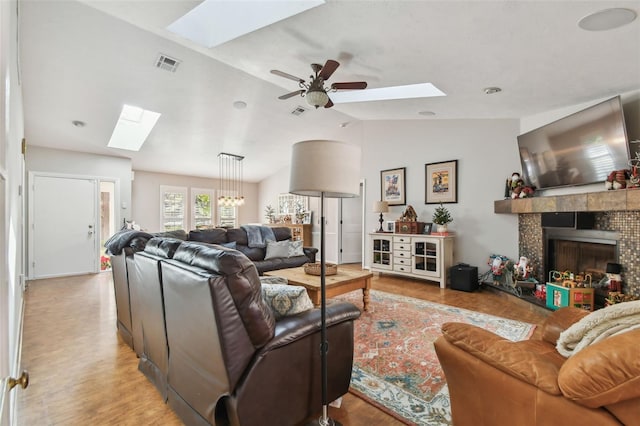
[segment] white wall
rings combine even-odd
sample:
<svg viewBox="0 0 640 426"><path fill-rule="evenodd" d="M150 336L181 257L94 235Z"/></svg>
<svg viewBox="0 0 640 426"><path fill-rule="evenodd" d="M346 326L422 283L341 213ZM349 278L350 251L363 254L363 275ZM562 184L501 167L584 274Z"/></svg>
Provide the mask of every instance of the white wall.
<svg viewBox="0 0 640 426"><path fill-rule="evenodd" d="M135 171L132 186L133 203L132 208L133 214L132 219L144 229L154 233L160 230L160 185L176 186L189 188L210 189L215 193L219 186L217 179L139 171ZM239 207L239 224L255 223L263 220L258 211L258 184L244 182L242 187L246 205ZM185 212L190 217L191 211Z"/></svg>
<svg viewBox="0 0 640 426"><path fill-rule="evenodd" d="M121 208L116 209L117 229L123 220L131 218L131 159L107 156L33 146L29 146L26 155L27 172L43 172L96 177L106 179L116 179L120 182L116 185L115 204Z"/></svg>
<svg viewBox="0 0 640 426"><path fill-rule="evenodd" d="M278 205L278 197L280 193L289 193L289 185L290 167L286 167L279 170L269 177L261 181L258 186L259 194L258 200L259 202L259 221L263 223L267 223L264 212L267 205L269 205L277 211ZM316 218L317 212L314 212L314 222Z"/></svg>
<svg viewBox="0 0 640 426"><path fill-rule="evenodd" d="M517 120L411 120L366 122L363 138L363 177L367 180L366 207L381 197L380 170L406 167L406 184L407 204L413 206L420 221L431 222L434 211L438 205L425 204L425 164L458 159L458 203L446 204L454 219L448 228L457 235L454 247L454 261L478 266L481 272L488 269L487 259L493 252L516 258L518 254L518 230L517 215L494 215L494 201L504 199L505 179L520 167L516 141L519 125ZM385 214L385 220L397 220L407 206L392 206L389 213ZM366 217L365 230L377 228L378 215L370 212Z"/></svg>
<svg viewBox="0 0 640 426"><path fill-rule="evenodd" d="M362 145L361 175L366 181L365 207L380 199L380 171L406 166L407 202L415 208L419 221L430 222L436 205L425 205L425 164L439 161L458 160L458 204L446 204L455 218L449 229L457 234L454 252L455 262L462 261L479 267L480 271L487 270L487 259L494 252L514 258L518 257L518 224L516 215L494 215L494 201L503 199L505 180L512 172L520 170L516 139L519 129L518 120L409 120L405 121L372 121L353 123L339 140ZM289 167L278 171L260 183L260 215L267 204L276 205L278 193L288 192L289 180ZM365 230L372 231L378 227L378 214L368 213L365 217ZM407 206L394 206L385 216L385 220L396 220Z"/></svg>

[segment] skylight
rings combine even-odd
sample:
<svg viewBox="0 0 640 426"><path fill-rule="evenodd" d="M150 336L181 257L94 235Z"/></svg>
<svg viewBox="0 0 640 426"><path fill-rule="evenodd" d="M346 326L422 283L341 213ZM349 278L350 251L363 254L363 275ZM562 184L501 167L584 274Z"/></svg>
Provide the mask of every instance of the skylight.
<svg viewBox="0 0 640 426"><path fill-rule="evenodd" d="M360 90L331 92L330 97L335 104L344 103L382 100L397 99L405 99L431 97L442 96L446 96L446 94L430 83L417 84Z"/></svg>
<svg viewBox="0 0 640 426"><path fill-rule="evenodd" d="M112 148L116 148L134 151L139 151L151 131L155 125L161 114L156 112L145 110L141 108L125 104L109 141L108 146Z"/></svg>
<svg viewBox="0 0 640 426"><path fill-rule="evenodd" d="M208 48L214 47L236 38L323 4L324 0L275 1L271 0L253 1L233 1L205 0L186 14L168 26L168 30L185 38Z"/></svg>

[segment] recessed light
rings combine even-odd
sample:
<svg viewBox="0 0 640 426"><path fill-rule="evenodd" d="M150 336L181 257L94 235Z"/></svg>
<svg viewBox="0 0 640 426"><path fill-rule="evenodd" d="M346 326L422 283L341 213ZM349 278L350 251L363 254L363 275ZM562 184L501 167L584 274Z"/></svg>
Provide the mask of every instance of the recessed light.
<svg viewBox="0 0 640 426"><path fill-rule="evenodd" d="M247 107L247 103L243 101L235 101L233 104L234 108L237 109L244 109Z"/></svg>
<svg viewBox="0 0 640 426"><path fill-rule="evenodd" d="M86 123L82 121L78 120L73 120L72 123L73 126L80 128L85 127Z"/></svg>
<svg viewBox="0 0 640 426"><path fill-rule="evenodd" d="M589 31L604 31L618 28L634 21L637 15L635 11L623 8L609 8L593 13L584 17L578 22L578 26L583 29Z"/></svg>
<svg viewBox="0 0 640 426"><path fill-rule="evenodd" d="M490 94L494 94L502 91L502 89L498 87L488 87L483 89L484 93L488 95Z"/></svg>
<svg viewBox="0 0 640 426"><path fill-rule="evenodd" d="M435 112L431 111L419 111L418 113L419 115L428 116L434 116L435 114Z"/></svg>

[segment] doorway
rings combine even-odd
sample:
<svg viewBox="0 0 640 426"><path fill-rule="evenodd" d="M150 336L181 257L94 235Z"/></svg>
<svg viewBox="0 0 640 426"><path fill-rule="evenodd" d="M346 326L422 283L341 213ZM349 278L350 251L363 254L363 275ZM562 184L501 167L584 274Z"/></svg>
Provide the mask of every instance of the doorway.
<svg viewBox="0 0 640 426"><path fill-rule="evenodd" d="M363 205L364 183L362 180L359 187L359 196L352 198L345 198L340 200L340 234L339 263L355 263L362 262L363 244Z"/></svg>
<svg viewBox="0 0 640 426"><path fill-rule="evenodd" d="M100 203L99 207L100 215L100 271L110 271L111 269L110 257L106 253L105 243L111 236L115 234L116 229L115 192L115 182L100 180Z"/></svg>
<svg viewBox="0 0 640 426"><path fill-rule="evenodd" d="M91 273L96 273L98 269L97 257L99 237L95 231L99 222L98 213L98 180L94 178L31 173L29 175L30 188L29 207L29 258L28 269L30 279L34 279Z"/></svg>

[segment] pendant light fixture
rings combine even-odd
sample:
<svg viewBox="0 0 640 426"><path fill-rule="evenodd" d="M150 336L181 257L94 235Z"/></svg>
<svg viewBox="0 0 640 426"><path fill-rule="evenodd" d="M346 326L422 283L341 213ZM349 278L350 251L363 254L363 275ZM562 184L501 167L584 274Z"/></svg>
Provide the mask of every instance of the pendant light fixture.
<svg viewBox="0 0 640 426"><path fill-rule="evenodd" d="M242 162L245 157L227 153L220 153L218 156L219 161L220 181L218 199L218 206L233 207L244 205L245 200L242 194L243 174L243 166Z"/></svg>

